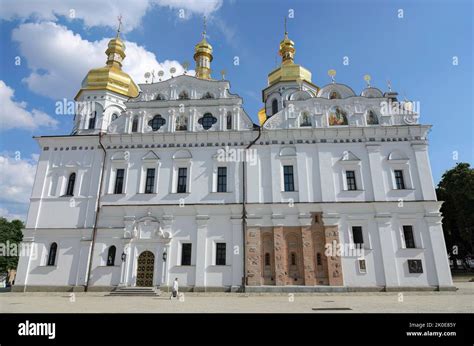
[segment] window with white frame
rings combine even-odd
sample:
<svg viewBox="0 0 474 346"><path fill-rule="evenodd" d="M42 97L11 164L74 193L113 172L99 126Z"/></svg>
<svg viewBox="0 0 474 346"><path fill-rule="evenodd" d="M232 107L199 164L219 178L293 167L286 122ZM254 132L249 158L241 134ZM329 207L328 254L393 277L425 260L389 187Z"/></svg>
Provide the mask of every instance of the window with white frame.
<svg viewBox="0 0 474 346"><path fill-rule="evenodd" d="M116 247L113 245L109 247L107 253L107 260L106 265L109 266L113 266L115 265Z"/></svg>
<svg viewBox="0 0 474 346"><path fill-rule="evenodd" d="M215 264L218 265L226 265L226 243L224 243L218 242L220 243L216 243L216 253Z"/></svg>
<svg viewBox="0 0 474 346"><path fill-rule="evenodd" d="M47 266L55 266L56 264L57 251L58 247L56 242L53 242L50 246L49 248L47 260Z"/></svg>
<svg viewBox="0 0 474 346"><path fill-rule="evenodd" d="M144 193L146 194L150 194L154 193L155 187L155 183L156 169L154 168L147 168L146 171L145 182L145 186Z"/></svg>
<svg viewBox="0 0 474 346"><path fill-rule="evenodd" d="M149 150L142 158L142 168L141 168L139 192L147 194L152 194L156 193L157 188L158 174L158 168L160 164L159 160L160 160L156 153L152 150Z"/></svg>
<svg viewBox="0 0 474 346"><path fill-rule="evenodd" d="M402 190L411 189L413 185L412 185L410 173L409 160L405 154L398 150L394 150L389 154L387 162L388 162L390 168L392 184L392 189L397 190Z"/></svg>
<svg viewBox="0 0 474 346"><path fill-rule="evenodd" d="M191 243L182 243L181 246L181 265L187 265L187 266L191 265L192 245Z"/></svg>
<svg viewBox="0 0 474 346"><path fill-rule="evenodd" d="M108 184L108 194L121 194L125 193L126 188L127 172L129 157L130 153L125 151L116 151L111 157L111 162L109 179Z"/></svg>
<svg viewBox="0 0 474 346"><path fill-rule="evenodd" d="M125 173L125 169L123 168L118 168L117 170L116 168L115 175L114 188L113 193L116 194L122 194L124 190Z"/></svg>
<svg viewBox="0 0 474 346"><path fill-rule="evenodd" d="M347 170L345 173L346 177L347 190L352 191L358 190L357 189L357 185L355 171L351 170Z"/></svg>
<svg viewBox="0 0 474 346"><path fill-rule="evenodd" d="M218 167L217 170L217 192L227 192L227 167Z"/></svg>
<svg viewBox="0 0 474 346"><path fill-rule="evenodd" d="M65 196L74 196L74 190L76 179L76 174L77 173L73 172L69 175L67 182L66 189L64 195Z"/></svg>
<svg viewBox="0 0 474 346"><path fill-rule="evenodd" d="M362 247L364 243L363 236L362 226L352 226L352 236L353 244L357 245Z"/></svg>
<svg viewBox="0 0 474 346"><path fill-rule="evenodd" d="M359 272L361 273L365 273L363 274L367 273L366 262L366 260L364 259L358 259L358 264Z"/></svg>
<svg viewBox="0 0 474 346"><path fill-rule="evenodd" d="M132 122L132 127L131 132L134 133L138 132L138 130L139 120L137 116L134 116Z"/></svg>
<svg viewBox="0 0 474 346"><path fill-rule="evenodd" d="M278 157L280 160L280 184L282 192L294 192L298 191L297 157L296 152L296 148L291 146L281 147Z"/></svg>
<svg viewBox="0 0 474 346"><path fill-rule="evenodd" d="M190 152L185 149L181 149L176 152L173 156L173 170L171 186L171 193L190 193L191 189L190 183L191 165L191 160L192 156Z"/></svg>
<svg viewBox="0 0 474 346"><path fill-rule="evenodd" d="M179 193L186 193L187 191L187 178L188 176L187 167L180 167L178 168L177 187L176 192Z"/></svg>
<svg viewBox="0 0 474 346"><path fill-rule="evenodd" d="M342 191L358 191L363 190L362 181L362 170L361 161L356 155L349 151L344 151L342 156L340 160L338 161L339 165L339 169L341 173L342 181Z"/></svg>
<svg viewBox="0 0 474 346"><path fill-rule="evenodd" d="M405 187L405 182L404 177L403 170L394 170L394 175L395 189L399 190L403 190L407 187Z"/></svg>
<svg viewBox="0 0 474 346"><path fill-rule="evenodd" d="M285 193L286 192L295 191L294 176L293 165L284 165L283 168L284 188Z"/></svg>
<svg viewBox="0 0 474 346"><path fill-rule="evenodd" d="M405 248L416 248L415 240L413 230L413 226L411 225L404 225L402 226L403 232L403 236Z"/></svg>

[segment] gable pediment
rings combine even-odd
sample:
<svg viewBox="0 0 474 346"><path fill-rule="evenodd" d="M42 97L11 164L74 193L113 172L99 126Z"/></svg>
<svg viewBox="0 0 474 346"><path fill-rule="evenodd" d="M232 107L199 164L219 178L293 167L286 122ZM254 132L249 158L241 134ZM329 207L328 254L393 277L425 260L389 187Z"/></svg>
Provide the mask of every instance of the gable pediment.
<svg viewBox="0 0 474 346"><path fill-rule="evenodd" d="M112 161L126 161L128 153L127 155L125 151L119 151L115 153L114 153L111 158Z"/></svg>
<svg viewBox="0 0 474 346"><path fill-rule="evenodd" d="M160 159L156 153L153 151L151 150L147 152L142 158L143 161L158 161Z"/></svg>
<svg viewBox="0 0 474 346"><path fill-rule="evenodd" d="M342 156L340 160L340 161L345 162L360 162L360 159L354 154L350 151L345 151Z"/></svg>

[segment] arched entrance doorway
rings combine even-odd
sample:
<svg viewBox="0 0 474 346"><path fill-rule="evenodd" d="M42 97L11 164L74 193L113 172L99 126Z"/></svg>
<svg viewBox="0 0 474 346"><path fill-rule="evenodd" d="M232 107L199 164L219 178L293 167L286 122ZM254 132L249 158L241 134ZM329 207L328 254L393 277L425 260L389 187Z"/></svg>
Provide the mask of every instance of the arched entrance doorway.
<svg viewBox="0 0 474 346"><path fill-rule="evenodd" d="M138 258L136 286L143 287L149 287L153 286L154 261L154 256L152 252L148 251L143 251Z"/></svg>

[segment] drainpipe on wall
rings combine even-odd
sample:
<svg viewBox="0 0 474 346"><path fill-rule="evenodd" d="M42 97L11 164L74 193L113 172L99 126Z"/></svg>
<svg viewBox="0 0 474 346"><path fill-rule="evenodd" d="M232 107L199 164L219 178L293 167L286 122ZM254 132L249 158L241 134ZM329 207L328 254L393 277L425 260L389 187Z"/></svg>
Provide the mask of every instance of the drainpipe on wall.
<svg viewBox="0 0 474 346"><path fill-rule="evenodd" d="M97 225L99 217L100 209L100 201L101 195L104 176L105 171L106 157L106 150L102 143L102 137L104 134L103 132L99 132L99 143L102 150L104 154L103 158L102 169L99 184L98 192L96 209L92 237L91 249L89 254L87 275L85 287L84 289L86 293L89 287L90 275L92 267L93 256L97 231Z"/></svg>
<svg viewBox="0 0 474 346"><path fill-rule="evenodd" d="M247 283L246 266L246 250L245 252L246 244L246 220L247 216L246 207L246 160L244 159L242 163L242 175L243 179L242 188L242 221L243 243L243 272L242 285L243 291L245 291L245 287ZM254 145L256 141L260 138L262 129L258 125L258 131L259 131L258 135L246 148L247 151L250 147ZM255 126L254 129L255 131Z"/></svg>

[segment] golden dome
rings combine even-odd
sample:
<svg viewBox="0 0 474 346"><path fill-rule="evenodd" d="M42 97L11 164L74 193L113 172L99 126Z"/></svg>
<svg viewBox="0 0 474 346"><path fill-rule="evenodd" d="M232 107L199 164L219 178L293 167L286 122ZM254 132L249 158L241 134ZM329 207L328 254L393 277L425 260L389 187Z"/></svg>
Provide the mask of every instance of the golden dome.
<svg viewBox="0 0 474 346"><path fill-rule="evenodd" d="M288 38L288 33L285 31L284 39L280 43L279 50L279 54L282 58L281 66L269 73L268 78L268 84L269 86L282 81L298 81L296 82L304 81L313 85L314 85L311 81L312 76L311 72L302 66L294 63L294 59L295 51L294 42Z"/></svg>
<svg viewBox="0 0 474 346"><path fill-rule="evenodd" d="M107 56L106 66L90 70L84 79L82 83L81 89L78 93L75 98L77 100L83 90L109 90L125 96L132 97L138 96L139 92L138 86L134 82L130 76L122 70L122 62L125 57L125 45L117 33L117 37L109 41L107 50L105 52Z"/></svg>
<svg viewBox="0 0 474 346"><path fill-rule="evenodd" d="M268 117L267 117L266 113L265 108L262 108L258 113L258 117L260 126L262 126L264 124Z"/></svg>
<svg viewBox="0 0 474 346"><path fill-rule="evenodd" d="M213 50L212 46L208 43L205 37L203 37L203 38L197 45L196 43L195 50L194 59L196 59L196 57L202 55L207 55L209 58L211 62L213 58L212 54Z"/></svg>
<svg viewBox="0 0 474 346"><path fill-rule="evenodd" d="M294 46L294 42L288 38L288 34L289 33L285 32L285 36L283 40L280 43L279 54L282 58L282 63L285 64L292 63L294 58L295 50Z"/></svg>
<svg viewBox="0 0 474 346"><path fill-rule="evenodd" d="M211 45L207 42L206 37L206 17L204 17L204 28L202 34L202 40L196 44L194 51L195 51L194 55L194 59L196 64L196 78L211 80L211 63L213 59L213 54L212 56L213 49Z"/></svg>

